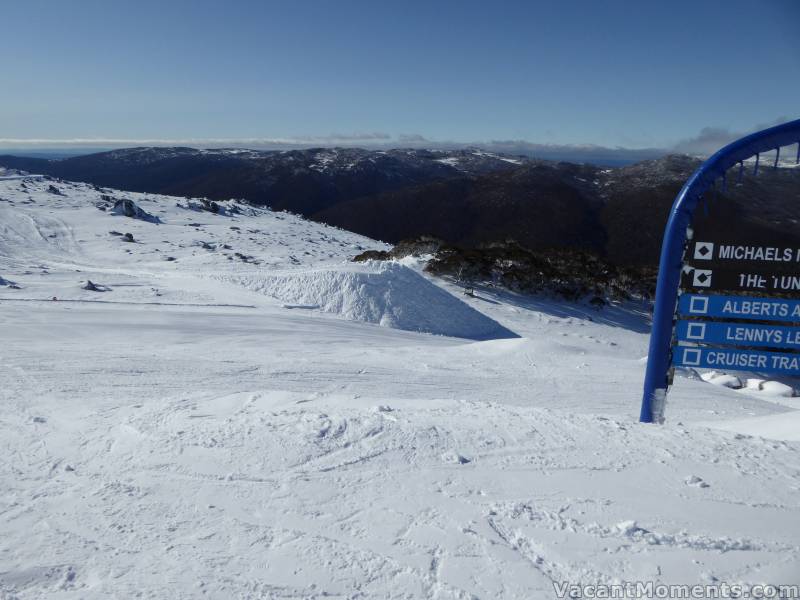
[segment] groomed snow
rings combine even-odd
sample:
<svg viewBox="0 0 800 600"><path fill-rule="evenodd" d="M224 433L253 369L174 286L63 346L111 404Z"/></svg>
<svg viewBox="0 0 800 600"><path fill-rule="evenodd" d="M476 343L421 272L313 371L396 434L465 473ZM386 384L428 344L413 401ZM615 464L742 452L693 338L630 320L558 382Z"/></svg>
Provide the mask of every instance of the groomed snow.
<svg viewBox="0 0 800 600"><path fill-rule="evenodd" d="M640 580L670 583L800 583L800 442L796 441L798 399L781 396L770 382L736 389L679 376L669 396L666 426L636 423L648 337L646 307L632 304L601 309L480 289L474 299L407 266L351 265L348 258L380 243L288 215L225 203L225 215L199 211L183 199L100 190L80 184L25 179L0 182L0 278L17 286L0 285L0 598L429 598L534 599L555 597L553 582L596 583ZM474 334L473 310L517 336L480 340L399 330L401 322L452 333L465 321ZM128 218L95 208L104 194L133 200L160 223ZM84 290L87 279L109 291Z"/></svg>

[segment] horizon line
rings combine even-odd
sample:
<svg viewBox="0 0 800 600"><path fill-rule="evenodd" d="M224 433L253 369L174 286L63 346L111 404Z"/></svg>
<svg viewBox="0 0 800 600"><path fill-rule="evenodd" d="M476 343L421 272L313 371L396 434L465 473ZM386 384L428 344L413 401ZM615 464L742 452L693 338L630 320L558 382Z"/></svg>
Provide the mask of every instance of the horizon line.
<svg viewBox="0 0 800 600"><path fill-rule="evenodd" d="M179 146L205 148L232 148L253 149L266 146L287 147L330 147L334 146L353 147L364 146L394 148L467 148L494 147L560 150L630 152L662 152L670 150L665 147L640 147L608 146L592 143L542 143L519 139L472 141L434 140L418 136L400 136L396 137L373 134L363 136L251 137L206 137L160 138L87 137L73 138L0 138L0 148L26 147L53 148L112 146L125 147L170 147Z"/></svg>

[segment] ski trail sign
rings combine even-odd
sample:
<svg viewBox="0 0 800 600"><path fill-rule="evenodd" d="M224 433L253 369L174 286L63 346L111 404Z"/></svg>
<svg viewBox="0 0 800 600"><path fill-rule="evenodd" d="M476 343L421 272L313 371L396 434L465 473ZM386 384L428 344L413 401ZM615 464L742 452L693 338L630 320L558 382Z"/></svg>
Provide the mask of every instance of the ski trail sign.
<svg viewBox="0 0 800 600"><path fill-rule="evenodd" d="M776 168L780 147L800 143L800 119L749 135L726 146L703 163L684 185L672 206L662 244L652 327L640 414L641 422L663 422L666 397L676 367L712 368L773 373L800 378L800 301L785 296L800 296L800 245L768 244L754 240L694 236L692 218L701 199L722 178L724 189L728 170L737 165L741 176L747 159L756 157L753 175L757 174L759 154L776 149Z"/></svg>

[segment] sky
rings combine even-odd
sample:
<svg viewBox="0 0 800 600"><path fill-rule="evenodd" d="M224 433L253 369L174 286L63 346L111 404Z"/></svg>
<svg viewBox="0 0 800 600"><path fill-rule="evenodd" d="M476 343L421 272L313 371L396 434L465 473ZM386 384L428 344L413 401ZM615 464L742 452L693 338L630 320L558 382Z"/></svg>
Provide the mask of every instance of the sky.
<svg viewBox="0 0 800 600"><path fill-rule="evenodd" d="M630 148L686 148L719 140L800 115L800 2L793 0L552 1L390 0L180 1L0 0L0 57L0 147L65 144L128 145L138 142L186 142L190 145L257 145L266 141L394 145L489 142L558 145L588 144Z"/></svg>

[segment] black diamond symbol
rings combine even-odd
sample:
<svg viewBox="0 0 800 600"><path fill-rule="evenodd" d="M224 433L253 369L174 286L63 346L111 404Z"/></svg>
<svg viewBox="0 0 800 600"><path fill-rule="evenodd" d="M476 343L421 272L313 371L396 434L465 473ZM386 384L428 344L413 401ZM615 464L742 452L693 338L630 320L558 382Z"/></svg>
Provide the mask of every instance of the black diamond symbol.
<svg viewBox="0 0 800 600"><path fill-rule="evenodd" d="M710 277L706 274L705 273L698 275L696 279L701 283L705 283L709 278Z"/></svg>
<svg viewBox="0 0 800 600"><path fill-rule="evenodd" d="M706 256L710 251L708 247L704 245L697 252L703 256Z"/></svg>

